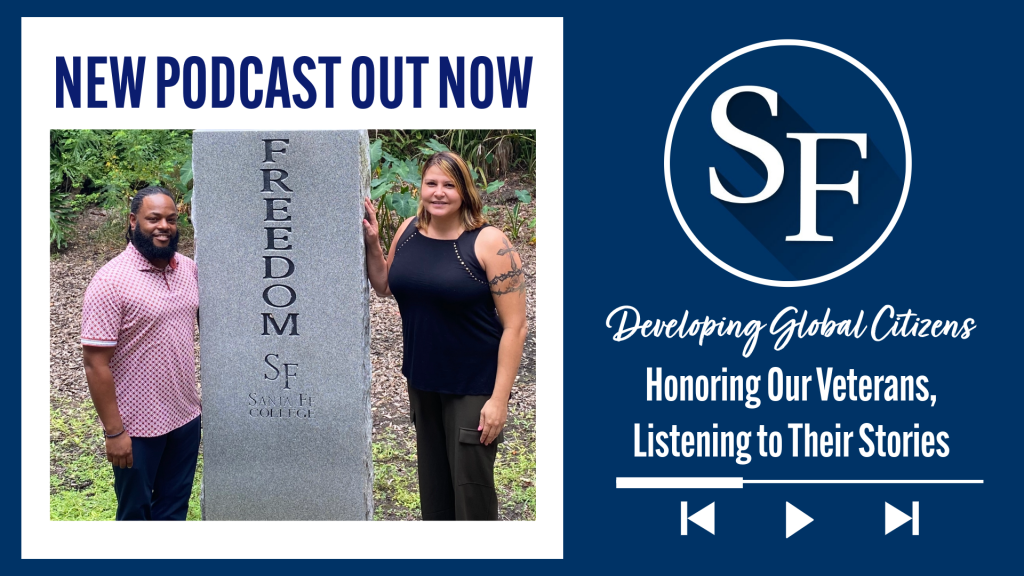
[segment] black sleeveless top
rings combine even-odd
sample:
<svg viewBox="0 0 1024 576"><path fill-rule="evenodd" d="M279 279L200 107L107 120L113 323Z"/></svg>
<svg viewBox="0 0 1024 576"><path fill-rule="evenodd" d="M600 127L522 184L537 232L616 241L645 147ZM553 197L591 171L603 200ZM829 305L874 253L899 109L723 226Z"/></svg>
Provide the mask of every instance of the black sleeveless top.
<svg viewBox="0 0 1024 576"><path fill-rule="evenodd" d="M389 286L399 306L403 328L403 372L412 387L425 391L462 395L492 395L496 375L499 345L502 329L484 271L475 255L475 242L482 228L465 232L456 240L429 239L417 230L415 216L399 239L388 276Z"/></svg>

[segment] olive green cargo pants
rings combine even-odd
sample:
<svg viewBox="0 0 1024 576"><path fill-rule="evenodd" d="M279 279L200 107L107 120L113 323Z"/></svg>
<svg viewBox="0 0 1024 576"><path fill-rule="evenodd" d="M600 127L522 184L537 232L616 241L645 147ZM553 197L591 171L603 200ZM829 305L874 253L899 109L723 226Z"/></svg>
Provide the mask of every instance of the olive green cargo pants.
<svg viewBox="0 0 1024 576"><path fill-rule="evenodd" d="M503 439L503 433L487 447L481 443L478 428L481 408L491 396L457 395L421 391L409 386L410 414L416 429L420 501L423 520L498 520L498 514L493 470L498 445Z"/></svg>

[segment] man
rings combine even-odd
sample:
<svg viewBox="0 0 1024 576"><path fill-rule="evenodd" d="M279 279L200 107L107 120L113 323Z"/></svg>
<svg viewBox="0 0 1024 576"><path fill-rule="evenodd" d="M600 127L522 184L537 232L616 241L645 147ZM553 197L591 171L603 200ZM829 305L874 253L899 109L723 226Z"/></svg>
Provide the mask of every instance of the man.
<svg viewBox="0 0 1024 576"><path fill-rule="evenodd" d="M200 437L200 401L195 378L194 331L198 308L198 269L192 260L176 252L178 240L177 209L168 190L150 186L139 191L131 201L127 248L98 271L85 292L81 338L87 381L105 436L107 458L113 465L118 520L185 520L196 467Z"/></svg>

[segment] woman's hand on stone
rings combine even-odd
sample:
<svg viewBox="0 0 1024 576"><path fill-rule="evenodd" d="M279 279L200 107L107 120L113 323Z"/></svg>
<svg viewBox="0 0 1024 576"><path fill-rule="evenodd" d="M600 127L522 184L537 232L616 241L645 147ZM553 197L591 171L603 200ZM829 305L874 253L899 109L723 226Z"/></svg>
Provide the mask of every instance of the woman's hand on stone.
<svg viewBox="0 0 1024 576"><path fill-rule="evenodd" d="M365 217L363 220L364 235L368 248L375 246L379 247L379 228L376 214L376 210L372 202L369 198L364 198Z"/></svg>

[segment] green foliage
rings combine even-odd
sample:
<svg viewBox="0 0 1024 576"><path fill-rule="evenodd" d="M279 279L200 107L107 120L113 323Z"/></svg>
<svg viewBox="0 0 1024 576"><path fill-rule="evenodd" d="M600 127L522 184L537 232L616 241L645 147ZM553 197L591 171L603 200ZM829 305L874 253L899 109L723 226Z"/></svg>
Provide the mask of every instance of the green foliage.
<svg viewBox="0 0 1024 576"><path fill-rule="evenodd" d="M505 441L500 444L494 468L495 485L503 508L519 515L525 520L534 520L536 516L536 443L531 424L535 420L532 412L521 416L510 412L510 422L506 426L504 434Z"/></svg>
<svg viewBox="0 0 1024 576"><path fill-rule="evenodd" d="M191 131L161 130L114 130L105 132L103 140L104 164L103 173L91 177L96 186L105 189L105 204L108 208L126 206L128 201L139 189L151 185L161 185L179 194L175 202L182 202L184 191L175 186L171 174L181 175L181 169L186 165L191 172Z"/></svg>
<svg viewBox="0 0 1024 576"><path fill-rule="evenodd" d="M50 519L59 521L78 520L113 520L116 512L116 497L113 490L113 475L111 466L104 457L104 442L100 433L101 425L91 404L56 399L50 410ZM416 476L415 435L411 428L405 428L400 439L391 429L384 429L372 445L374 484L375 519L394 518L419 519L419 495ZM532 413L518 414L510 410L510 421L505 430L505 442L500 444L495 465L495 483L503 509L512 516L528 520L536 519L536 448ZM189 503L187 520L201 520L199 499L203 465L202 445Z"/></svg>
<svg viewBox="0 0 1024 576"><path fill-rule="evenodd" d="M400 192L392 194L388 196L389 204L389 208L395 211L398 215L404 219L415 215L418 207L418 201L413 198L412 194L407 187L403 186Z"/></svg>
<svg viewBox="0 0 1024 576"><path fill-rule="evenodd" d="M453 151L459 154L466 162L475 184L482 194L492 194L504 185L504 180L493 180L514 166L535 172L535 130L409 130L373 130L370 149L372 173L371 178L371 199L376 203L380 237L385 253L389 250L398 228L405 219L415 215L418 208L423 160L439 152ZM514 207L517 223L522 224L518 216L518 208ZM518 238L518 226L514 234Z"/></svg>
<svg viewBox="0 0 1024 576"><path fill-rule="evenodd" d="M504 181L494 181L487 184L481 189L484 194L489 194L497 190L504 185Z"/></svg>
<svg viewBox="0 0 1024 576"><path fill-rule="evenodd" d="M50 448L51 454L50 495L50 520L114 520L117 504L113 486L113 473L111 465L104 456L105 444L101 433L102 427L92 406L88 403L76 404L66 400L57 402L50 408ZM202 455L201 452L189 504L188 520L200 520L199 491L202 473Z"/></svg>
<svg viewBox="0 0 1024 576"><path fill-rule="evenodd" d="M50 243L52 248L60 250L66 247L68 235L73 228L75 211L73 207L73 199L70 195L58 189L50 191Z"/></svg>
<svg viewBox="0 0 1024 576"><path fill-rule="evenodd" d="M141 188L151 185L162 185L176 195L176 204L186 205L190 202L191 158L191 130L50 130L50 206L51 246L57 249L64 247L75 216L88 204L77 197L82 191L92 202L98 202L111 212L114 220L123 221L128 209L128 200Z"/></svg>
<svg viewBox="0 0 1024 576"><path fill-rule="evenodd" d="M445 152L450 151L448 147L442 143L433 138L432 138L426 142L426 147L420 147L419 149L423 156L429 156L439 152Z"/></svg>
<svg viewBox="0 0 1024 576"><path fill-rule="evenodd" d="M190 495L186 520L189 521L197 521L202 520L201 501L200 502L201 488L201 483L203 472L203 453L201 444L198 457L197 466L192 488Z"/></svg>
<svg viewBox="0 0 1024 576"><path fill-rule="evenodd" d="M531 202L532 198L530 194L527 190L515 190L516 201L511 206L505 205L505 211L508 227L509 237L513 240L518 240L520 235L520 231L525 221L525 215L521 213L520 206Z"/></svg>
<svg viewBox="0 0 1024 576"><path fill-rule="evenodd" d="M418 210L421 163L414 158L397 158L384 149L384 140L378 139L373 141L370 148L371 158L371 200L376 202L379 236L386 254L389 250L397 229L405 219L414 216Z"/></svg>
<svg viewBox="0 0 1024 576"><path fill-rule="evenodd" d="M83 188L86 182L102 172L103 160L102 131L86 130L51 130L50 139L50 190L61 188L66 191L76 188Z"/></svg>
<svg viewBox="0 0 1024 576"><path fill-rule="evenodd" d="M401 156L405 157L418 155L421 148L427 148L427 142L439 131L431 130L371 130L371 139L381 141L384 150L394 156Z"/></svg>
<svg viewBox="0 0 1024 576"><path fill-rule="evenodd" d="M509 225L508 229L510 238L513 240L518 240L520 233L521 226L523 221L520 215L520 203L516 202L510 208L506 207L506 214Z"/></svg>
<svg viewBox="0 0 1024 576"><path fill-rule="evenodd" d="M371 165L372 169L376 171L381 159L383 150L383 140L379 139L374 139L370 146Z"/></svg>
<svg viewBox="0 0 1024 576"><path fill-rule="evenodd" d="M448 130L438 140L446 143L450 149L458 154L465 160L474 164L477 168L482 170L484 179L494 178L515 167L534 175L536 168L536 130Z"/></svg>
<svg viewBox="0 0 1024 576"><path fill-rule="evenodd" d="M51 496L50 503L51 520L113 520L116 509L116 498L114 494L112 468L103 456L104 443L98 431L102 429L94 412L90 412L84 405L76 405L66 402L50 407L50 436L51 460L60 467L57 474L51 472L50 481Z"/></svg>
<svg viewBox="0 0 1024 576"><path fill-rule="evenodd" d="M378 441L372 443L372 456L374 471L374 480L373 487L375 507L374 514L376 520L382 520L388 515L409 518L418 518L420 514L420 501L418 488L413 480L416 476L414 448L410 445L416 440L407 436L404 447L391 429L385 429L380 433Z"/></svg>
<svg viewBox="0 0 1024 576"><path fill-rule="evenodd" d="M397 157L427 157L437 152L450 150L458 154L470 165L475 178L482 178L484 182L502 175L512 168L524 170L533 175L536 170L536 130L455 130L373 130L371 135L374 140L381 142L383 150Z"/></svg>
<svg viewBox="0 0 1024 576"><path fill-rule="evenodd" d="M510 204L506 204L501 207L504 212L506 224L505 229L511 240L518 240L520 236L523 224L526 223L526 214L521 209L521 205L532 202L532 197L528 190L516 190L514 193L515 200ZM490 214L499 210L498 208L491 206L484 206L482 211L484 215ZM534 218L526 225L531 228L535 228L536 222L536 218Z"/></svg>
<svg viewBox="0 0 1024 576"><path fill-rule="evenodd" d="M168 190L175 194L176 198L181 202L187 205L191 204L193 181L193 174L191 152L190 150L187 156L180 159L180 163L175 163L170 173L162 175L162 180Z"/></svg>
<svg viewBox="0 0 1024 576"><path fill-rule="evenodd" d="M113 475L111 469L108 465L104 469L108 474L109 478L97 478L93 489L80 491L75 490L59 491L51 494L50 501L50 520L114 520L117 506L115 494L113 488ZM51 489L55 478L51 476Z"/></svg>
<svg viewBox="0 0 1024 576"><path fill-rule="evenodd" d="M83 188L92 175L100 172L102 165L101 140L96 131L88 130L52 130L50 138L50 241L51 247L59 250L66 247L68 235L73 227L76 210L75 201L77 193Z"/></svg>
<svg viewBox="0 0 1024 576"><path fill-rule="evenodd" d="M101 194L98 190L88 194L80 193L74 197L74 198L71 202L71 208L76 214L82 212L86 207L97 204L101 199Z"/></svg>

